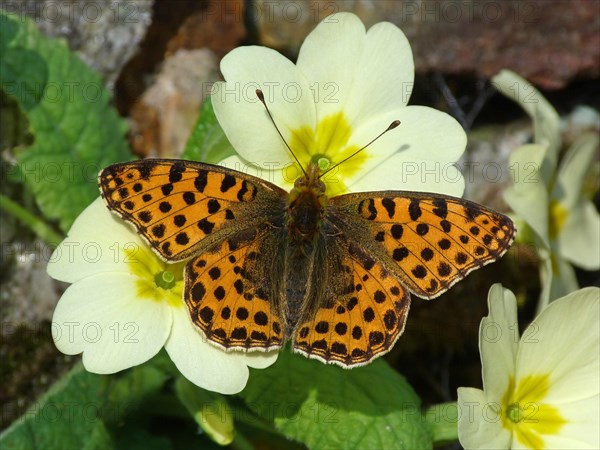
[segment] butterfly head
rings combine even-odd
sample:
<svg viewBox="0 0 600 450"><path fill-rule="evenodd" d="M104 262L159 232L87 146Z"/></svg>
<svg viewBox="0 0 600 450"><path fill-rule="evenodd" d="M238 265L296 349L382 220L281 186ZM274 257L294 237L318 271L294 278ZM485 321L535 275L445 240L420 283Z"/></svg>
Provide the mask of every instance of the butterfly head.
<svg viewBox="0 0 600 450"><path fill-rule="evenodd" d="M327 203L326 188L325 184L319 179L319 167L315 164L309 164L306 171L306 175L299 177L295 182L294 187L290 192L288 199L288 204L289 222L288 227L292 238L297 240L304 241L313 239L319 229L323 217L325 213Z"/></svg>
<svg viewBox="0 0 600 450"><path fill-rule="evenodd" d="M325 195L326 187L324 183L320 178L320 170L318 164L310 163L307 168L304 174L300 177L296 179L292 192L295 190L306 191L304 190L309 190L313 192L318 195Z"/></svg>

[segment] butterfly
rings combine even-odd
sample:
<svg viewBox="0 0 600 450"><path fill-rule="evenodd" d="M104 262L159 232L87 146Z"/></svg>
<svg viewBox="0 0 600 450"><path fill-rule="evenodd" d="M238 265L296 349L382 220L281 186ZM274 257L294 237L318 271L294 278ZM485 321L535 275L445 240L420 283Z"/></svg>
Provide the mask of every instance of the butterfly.
<svg viewBox="0 0 600 450"><path fill-rule="evenodd" d="M289 340L294 351L308 357L347 368L363 365L390 350L405 328L411 293L426 300L439 296L472 271L498 259L507 251L515 236L515 226L508 217L473 202L440 194L396 191L364 192L328 197L316 164L310 164L289 192L265 180L221 166L181 160L148 159L111 165L100 172L99 185L108 208L132 225L162 259L170 263L186 260L183 296L193 322L212 343L226 349L267 351L280 348Z"/></svg>

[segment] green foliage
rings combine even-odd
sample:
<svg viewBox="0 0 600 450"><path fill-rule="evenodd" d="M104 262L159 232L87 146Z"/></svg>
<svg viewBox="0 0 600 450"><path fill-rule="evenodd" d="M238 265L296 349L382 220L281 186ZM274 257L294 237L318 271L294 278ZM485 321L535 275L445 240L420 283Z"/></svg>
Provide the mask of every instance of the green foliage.
<svg viewBox="0 0 600 450"><path fill-rule="evenodd" d="M77 215L99 195L95 177L100 169L111 163L132 159L125 140L126 125L109 103L110 95L104 88L100 76L94 72L66 47L64 41L46 38L40 34L30 20L0 12L0 87L7 94L16 100L29 121L34 140L31 146L16 152L18 166L12 176L24 181L33 194L45 218L58 220L62 230L67 231Z"/></svg>
<svg viewBox="0 0 600 450"><path fill-rule="evenodd" d="M26 414L0 435L0 447L4 449L44 449L59 448L108 449L115 448L115 443L111 433L111 427L117 426L131 413L137 409L144 398L160 389L168 376L153 366L138 366L121 376L107 377L86 372L80 363L50 390L43 398L29 408L30 413ZM152 443L149 436L145 441L146 448L161 448Z"/></svg>
<svg viewBox="0 0 600 450"><path fill-rule="evenodd" d="M225 445L229 444L233 441L234 431L233 417L229 414L230 408L225 400L224 396L199 388L183 377L179 377L175 384L175 391L178 398L201 428L208 434L213 441L221 445Z"/></svg>
<svg viewBox="0 0 600 450"><path fill-rule="evenodd" d="M364 367L348 370L306 359L284 350L275 365L265 370L253 371L246 389L240 394L255 413L266 420L274 423L277 429L288 437L302 442L310 448L344 448L379 449L383 448L406 449L431 448L432 440L429 428L422 418L419 399L405 379L380 359Z"/></svg>
<svg viewBox="0 0 600 450"><path fill-rule="evenodd" d="M229 142L218 122L213 110L211 100L206 100L203 104L198 119L196 123L182 155L183 159L191 160L215 164L229 156L234 155L235 151Z"/></svg>

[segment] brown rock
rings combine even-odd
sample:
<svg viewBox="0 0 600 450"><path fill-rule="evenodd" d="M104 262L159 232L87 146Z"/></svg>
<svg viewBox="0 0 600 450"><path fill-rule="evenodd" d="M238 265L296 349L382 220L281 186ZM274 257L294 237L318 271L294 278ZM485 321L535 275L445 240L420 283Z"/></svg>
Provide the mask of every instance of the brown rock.
<svg viewBox="0 0 600 450"><path fill-rule="evenodd" d="M219 58L237 46L246 36L246 30L244 24L244 2L240 0L212 0L205 3L205 7L188 17L179 29L176 35L167 45L167 54L173 53L179 49L189 49L210 48Z"/></svg>
<svg viewBox="0 0 600 450"><path fill-rule="evenodd" d="M210 85L219 78L216 56L209 49L189 50L180 49L165 61L160 72L151 86L145 91L140 100L133 107L131 113L132 145L136 153L146 156L177 157L183 149L198 115L199 108L210 91Z"/></svg>
<svg viewBox="0 0 600 450"><path fill-rule="evenodd" d="M66 38L70 49L77 52L86 63L101 74L106 81L108 89L112 89L121 70L138 48L138 44L146 32L152 17L153 0L129 0L125 2L116 2L112 0L85 0L69 1L43 0L9 1L1 0L0 7L4 10L22 16L27 16L34 20L39 30L47 36Z"/></svg>
<svg viewBox="0 0 600 450"><path fill-rule="evenodd" d="M489 78L505 67L522 75L538 86L547 89L560 89L575 78L592 78L600 76L600 2L592 0L439 0L405 1L389 0L287 1L257 0L252 11L263 44L296 54L303 39L325 16L338 11L350 11L356 13L368 27L382 20L393 22L404 31L412 45L417 73L437 72L451 74L474 74L480 77Z"/></svg>
<svg viewBox="0 0 600 450"><path fill-rule="evenodd" d="M131 142L135 152L144 156L177 157L183 149L195 122L202 102L209 93L212 83L219 78L218 59L240 44L245 35L243 0L209 1L203 2L192 9L188 4L189 14L178 27L176 33L165 43L164 52L166 59L156 80L141 96L135 103L130 112L132 128Z"/></svg>

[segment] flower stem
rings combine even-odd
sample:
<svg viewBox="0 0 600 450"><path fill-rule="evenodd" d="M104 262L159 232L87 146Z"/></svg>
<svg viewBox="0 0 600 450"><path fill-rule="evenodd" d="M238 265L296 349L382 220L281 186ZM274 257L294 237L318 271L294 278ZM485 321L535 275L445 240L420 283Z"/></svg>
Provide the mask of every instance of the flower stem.
<svg viewBox="0 0 600 450"><path fill-rule="evenodd" d="M279 435L277 431L273 426L249 409L239 406L234 403L230 404L230 406L233 410L234 416L239 423L243 423L248 426L253 427L268 433Z"/></svg>
<svg viewBox="0 0 600 450"><path fill-rule="evenodd" d="M424 419L430 426L433 436L434 445L456 441L458 438L458 405L454 402L448 402L450 403L445 403L434 405L425 410L424 415Z"/></svg>
<svg viewBox="0 0 600 450"><path fill-rule="evenodd" d="M5 211L18 219L24 223L42 239L47 243L56 245L63 240L63 237L51 229L48 225L15 202L4 195L0 194L0 209Z"/></svg>
<svg viewBox="0 0 600 450"><path fill-rule="evenodd" d="M239 450L255 450L255 448L249 440L241 433L239 429L236 432L232 445L235 448Z"/></svg>

